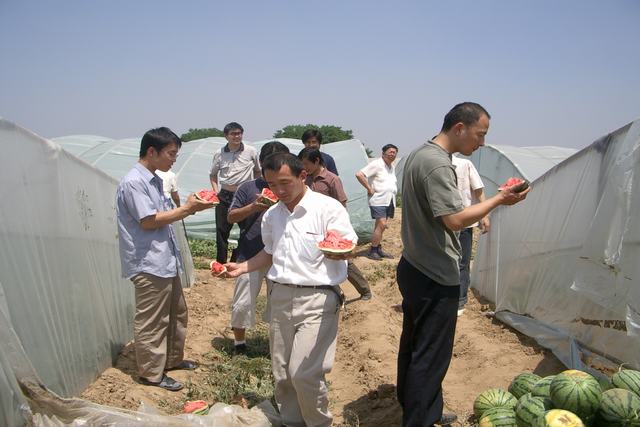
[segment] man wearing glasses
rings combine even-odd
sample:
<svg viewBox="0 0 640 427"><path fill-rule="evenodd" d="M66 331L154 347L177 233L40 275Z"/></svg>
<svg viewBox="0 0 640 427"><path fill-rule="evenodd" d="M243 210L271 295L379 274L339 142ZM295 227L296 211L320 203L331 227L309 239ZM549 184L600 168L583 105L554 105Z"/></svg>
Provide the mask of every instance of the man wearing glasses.
<svg viewBox="0 0 640 427"><path fill-rule="evenodd" d="M244 130L242 126L234 121L224 127L223 131L228 143L214 154L210 176L210 180L213 190L217 192L220 202L216 209L215 215L216 225L216 260L223 264L227 262L228 252L228 239L233 224L228 221L228 211L233 199L236 189L243 183L261 177L261 170L257 151L253 146L245 145L242 140ZM232 253L232 262L236 259Z"/></svg>
<svg viewBox="0 0 640 427"><path fill-rule="evenodd" d="M367 257L373 260L381 260L384 258L394 258L388 253L383 251L381 246L382 236L384 231L387 227L388 218L393 218L395 209L395 198L397 191L397 182L393 163L397 155L398 149L394 144L387 144L382 149L382 157L372 161L366 166L356 173L356 177L360 183L367 191L371 215L375 222L370 250Z"/></svg>
<svg viewBox="0 0 640 427"><path fill-rule="evenodd" d="M182 142L178 136L165 126L146 132L141 141L140 159L121 181L117 190L116 207L122 275L133 282L135 295L134 343L138 373L142 384L156 386L171 391L177 391L183 388L182 384L166 375L165 371L176 369L195 369L197 365L193 361L183 360L187 323L187 310L179 274L182 264L179 247L171 224L199 211L213 207L213 203L200 201L192 193L184 204L171 210L163 197L163 183L156 171L167 172L175 162Z"/></svg>

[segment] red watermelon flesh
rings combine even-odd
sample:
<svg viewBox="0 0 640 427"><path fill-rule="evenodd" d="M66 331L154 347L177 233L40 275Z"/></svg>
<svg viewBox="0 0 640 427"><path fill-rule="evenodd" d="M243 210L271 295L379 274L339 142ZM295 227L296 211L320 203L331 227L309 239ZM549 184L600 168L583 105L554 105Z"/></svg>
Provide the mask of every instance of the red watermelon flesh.
<svg viewBox="0 0 640 427"><path fill-rule="evenodd" d="M188 401L184 404L184 408L183 409L184 413L193 413L197 414L202 412L208 410L208 405L205 401L201 400L196 400L198 401Z"/></svg>
<svg viewBox="0 0 640 427"><path fill-rule="evenodd" d="M272 205L276 204L279 200L279 198L268 188L264 188L261 193L260 195L263 199L263 203L271 206Z"/></svg>
<svg viewBox="0 0 640 427"><path fill-rule="evenodd" d="M195 194L196 198L200 199L200 200L212 203L217 204L219 203L219 199L216 192L212 190L201 190L196 193Z"/></svg>
<svg viewBox="0 0 640 427"><path fill-rule="evenodd" d="M513 191L517 193L524 191L529 186L529 182L520 178L511 177L503 184L499 187L499 190L505 190L510 187L516 186L518 187L513 188Z"/></svg>
<svg viewBox="0 0 640 427"><path fill-rule="evenodd" d="M212 274L216 275L220 275L226 272L227 271L226 267L222 264L216 261L211 261L210 266Z"/></svg>
<svg viewBox="0 0 640 427"><path fill-rule="evenodd" d="M355 244L351 241L347 239L345 239L337 233L333 231L329 231L325 236L324 240L318 243L318 247L323 251L335 253L346 253L351 252L355 248Z"/></svg>

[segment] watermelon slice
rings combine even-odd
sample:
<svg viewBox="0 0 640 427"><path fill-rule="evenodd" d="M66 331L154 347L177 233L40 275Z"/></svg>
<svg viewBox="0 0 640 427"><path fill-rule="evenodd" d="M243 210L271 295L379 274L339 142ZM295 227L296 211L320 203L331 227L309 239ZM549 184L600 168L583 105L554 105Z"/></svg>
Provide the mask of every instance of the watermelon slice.
<svg viewBox="0 0 640 427"><path fill-rule="evenodd" d="M272 206L279 202L279 198L268 188L264 188L260 194L263 203L269 206Z"/></svg>
<svg viewBox="0 0 640 427"><path fill-rule="evenodd" d="M184 404L183 413L189 413L199 415L206 415L209 409L209 405L205 401L201 400L195 401L188 401Z"/></svg>
<svg viewBox="0 0 640 427"><path fill-rule="evenodd" d="M212 190L201 190L194 194L196 198L202 201L213 203L215 205L219 204L220 201L218 197L216 192Z"/></svg>
<svg viewBox="0 0 640 427"><path fill-rule="evenodd" d="M210 264L211 271L213 275L219 276L223 274L227 271L226 267L222 264L216 261L212 261Z"/></svg>
<svg viewBox="0 0 640 427"><path fill-rule="evenodd" d="M519 193L525 190L529 187L529 182L525 180L519 178L511 177L503 184L499 187L501 191L513 186L517 186L512 190L516 193Z"/></svg>
<svg viewBox="0 0 640 427"><path fill-rule="evenodd" d="M324 253L333 254L345 254L351 252L357 246L351 240L345 239L337 233L333 231L330 231L325 235L325 239L322 241L317 243L318 248Z"/></svg>

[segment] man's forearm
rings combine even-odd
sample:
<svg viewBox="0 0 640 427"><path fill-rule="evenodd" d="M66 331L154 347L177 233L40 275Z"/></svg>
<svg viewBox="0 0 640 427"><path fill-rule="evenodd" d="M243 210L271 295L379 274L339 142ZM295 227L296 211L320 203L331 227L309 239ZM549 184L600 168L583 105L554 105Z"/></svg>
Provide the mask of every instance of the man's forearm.
<svg viewBox="0 0 640 427"><path fill-rule="evenodd" d="M143 229L148 230L156 229L180 220L192 214L192 212L185 207L187 206L183 206L167 211L159 212L154 215L142 219L140 223Z"/></svg>
<svg viewBox="0 0 640 427"><path fill-rule="evenodd" d="M247 267L247 272L251 272L259 270L263 270L268 267L272 264L272 255L268 254L263 248L258 254L246 261Z"/></svg>
<svg viewBox="0 0 640 427"><path fill-rule="evenodd" d="M213 190L213 191L218 192L218 188L217 179L216 177L210 176L210 180L211 186Z"/></svg>
<svg viewBox="0 0 640 427"><path fill-rule="evenodd" d="M235 208L229 211L227 219L229 223L237 223L244 220L255 212L253 207L253 203L248 205L240 208Z"/></svg>
<svg viewBox="0 0 640 427"><path fill-rule="evenodd" d="M472 205L457 213L449 215L443 216L442 219L446 226L453 231L458 231L468 227L477 222L487 215L500 204L498 195L493 197L482 202Z"/></svg>

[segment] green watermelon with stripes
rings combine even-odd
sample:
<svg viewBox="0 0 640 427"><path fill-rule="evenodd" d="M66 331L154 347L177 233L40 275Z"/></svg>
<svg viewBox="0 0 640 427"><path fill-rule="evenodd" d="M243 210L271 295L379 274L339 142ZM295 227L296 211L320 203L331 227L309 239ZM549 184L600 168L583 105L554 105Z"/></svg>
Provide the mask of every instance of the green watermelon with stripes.
<svg viewBox="0 0 640 427"><path fill-rule="evenodd" d="M517 427L532 427L536 417L543 415L548 410L553 408L552 402L549 399L540 397L533 396L531 393L527 393L520 398L515 408Z"/></svg>
<svg viewBox="0 0 640 427"><path fill-rule="evenodd" d="M561 409L552 409L537 417L534 422L534 427L584 427L584 424L580 418L575 414L569 411Z"/></svg>
<svg viewBox="0 0 640 427"><path fill-rule="evenodd" d="M481 418L485 411L489 409L499 407L511 409L515 408L518 400L510 393L502 389L494 388L495 389L490 389L483 392L478 396L474 402L474 414L479 418Z"/></svg>
<svg viewBox="0 0 640 427"><path fill-rule="evenodd" d="M532 395L536 397L550 398L550 385L552 381L555 377L555 375L552 375L545 377L538 381L534 386L531 391Z"/></svg>
<svg viewBox="0 0 640 427"><path fill-rule="evenodd" d="M640 371L625 369L626 370L621 370L613 375L611 380L613 384L616 388L620 388L628 390L634 393L640 398Z"/></svg>
<svg viewBox="0 0 640 427"><path fill-rule="evenodd" d="M628 390L620 388L615 388L605 391L602 395L599 409L596 416L596 425L604 427L640 427L640 398L632 392Z"/></svg>
<svg viewBox="0 0 640 427"><path fill-rule="evenodd" d="M535 374L531 373L521 373L514 378L509 387L508 390L511 393L518 399L524 395L531 392L533 388L538 381L542 379L541 377Z"/></svg>
<svg viewBox="0 0 640 427"><path fill-rule="evenodd" d="M513 409L501 407L494 407L486 410L482 416L479 421L479 427L516 427L516 415Z"/></svg>
<svg viewBox="0 0 640 427"><path fill-rule="evenodd" d="M602 392L598 381L592 376L586 372L575 370L568 370L557 375L552 381L550 387L550 396L555 408L568 410L578 416L584 421L590 419L598 409Z"/></svg>

